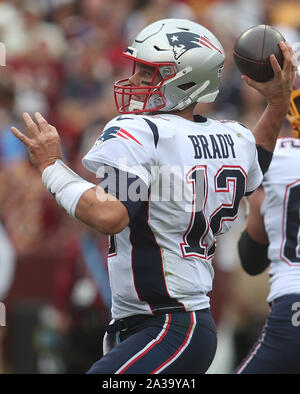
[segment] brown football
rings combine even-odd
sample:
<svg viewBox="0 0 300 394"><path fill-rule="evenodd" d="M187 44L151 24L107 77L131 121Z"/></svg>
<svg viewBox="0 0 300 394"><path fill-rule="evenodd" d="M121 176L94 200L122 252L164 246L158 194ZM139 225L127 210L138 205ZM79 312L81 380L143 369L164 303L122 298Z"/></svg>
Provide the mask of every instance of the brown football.
<svg viewBox="0 0 300 394"><path fill-rule="evenodd" d="M274 74L269 58L271 54L275 55L281 67L283 66L283 55L278 43L285 40L281 33L272 26L262 24L253 27L243 32L237 40L234 47L233 56L235 63L241 73L248 76L254 80L260 82L265 82L273 78Z"/></svg>

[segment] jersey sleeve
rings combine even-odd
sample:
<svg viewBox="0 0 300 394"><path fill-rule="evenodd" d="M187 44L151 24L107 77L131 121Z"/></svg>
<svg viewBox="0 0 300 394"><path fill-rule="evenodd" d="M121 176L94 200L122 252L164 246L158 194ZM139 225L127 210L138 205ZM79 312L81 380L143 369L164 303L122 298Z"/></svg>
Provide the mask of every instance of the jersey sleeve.
<svg viewBox="0 0 300 394"><path fill-rule="evenodd" d="M97 175L97 177L102 178L103 165L107 165L116 168L121 171L132 174L138 177L149 187L151 182L151 168L157 164L157 155L154 141L153 132L145 120L141 117L136 115L131 117L119 116L108 123L90 151L86 154L82 161L84 166L90 171Z"/></svg>
<svg viewBox="0 0 300 394"><path fill-rule="evenodd" d="M130 221L132 220L140 208L143 202L148 200L148 187L138 176L121 171L116 168L110 167L106 165L105 167L106 169L104 178L100 181L99 185L108 193L116 198L123 203L127 210L129 215Z"/></svg>
<svg viewBox="0 0 300 394"><path fill-rule="evenodd" d="M256 146L254 141L253 151L254 149L253 160L253 161L248 173L247 193L249 193L253 191L258 188L261 184L263 179L263 175L261 169L258 159L258 154Z"/></svg>

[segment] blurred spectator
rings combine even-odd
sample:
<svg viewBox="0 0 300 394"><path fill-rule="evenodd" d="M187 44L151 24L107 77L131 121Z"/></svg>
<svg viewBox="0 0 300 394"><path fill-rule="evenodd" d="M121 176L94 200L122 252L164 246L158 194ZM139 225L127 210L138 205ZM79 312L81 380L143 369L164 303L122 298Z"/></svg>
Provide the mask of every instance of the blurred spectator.
<svg viewBox="0 0 300 394"><path fill-rule="evenodd" d="M143 0L139 6L139 1L136 2L136 8L129 17L127 21L125 30L127 43L132 41L139 31L140 31L147 25L157 20L168 18L179 18L186 19L195 20L195 15L191 7L186 3L176 0Z"/></svg>
<svg viewBox="0 0 300 394"><path fill-rule="evenodd" d="M81 373L86 370L98 359L102 356L102 339L105 332L105 326L109 323L110 315L111 298L107 272L105 252L106 248L105 239L87 229L81 232L80 236L70 241L66 248L56 272L54 284L54 306L58 315L58 322L56 329L63 337L65 343L63 355L66 367L66 373Z"/></svg>
<svg viewBox="0 0 300 394"><path fill-rule="evenodd" d="M263 22L264 17L262 3L264 2L260 0L254 0L250 2L246 0L227 0L223 1L215 1L210 7L206 7L205 11L203 15L199 15L200 23L202 18L202 23L210 25L210 27L221 40L223 42L229 40L234 41L245 30L253 26Z"/></svg>
<svg viewBox="0 0 300 394"><path fill-rule="evenodd" d="M17 56L21 55L22 53L26 53L26 47L25 43L26 39L26 35L24 33L24 20L22 14L12 2L2 1L0 4L0 38L1 42L5 43L7 51L10 57Z"/></svg>
<svg viewBox="0 0 300 394"><path fill-rule="evenodd" d="M5 312L5 316L1 315L0 330L0 374L4 372L3 351L3 346L2 341L4 337L5 333L5 327L1 325L6 324L6 311L5 302L7 294L9 291L12 283L14 279L15 271L15 252L13 247L0 220L0 302L4 304ZM0 313L4 313L3 312L2 308Z"/></svg>
<svg viewBox="0 0 300 394"><path fill-rule="evenodd" d="M10 240L7 235L5 230L0 221L0 301L4 303L7 293L8 293L14 278L15 268L15 252Z"/></svg>
<svg viewBox="0 0 300 394"><path fill-rule="evenodd" d="M273 24L279 25L283 25L300 30L300 4L298 0L273 1L273 3L269 1L269 17Z"/></svg>
<svg viewBox="0 0 300 394"><path fill-rule="evenodd" d="M43 193L38 176L29 164L27 160L27 153L19 143L12 135L10 131L10 125L18 123L18 119L15 114L15 96L14 87L8 73L2 74L6 81L0 81L0 110L1 114L0 127L0 215L15 248L19 252L33 246L32 243L38 241L40 214L36 199L38 192ZM25 175L29 173L28 172L32 173L30 185ZM22 223L24 227L20 227Z"/></svg>

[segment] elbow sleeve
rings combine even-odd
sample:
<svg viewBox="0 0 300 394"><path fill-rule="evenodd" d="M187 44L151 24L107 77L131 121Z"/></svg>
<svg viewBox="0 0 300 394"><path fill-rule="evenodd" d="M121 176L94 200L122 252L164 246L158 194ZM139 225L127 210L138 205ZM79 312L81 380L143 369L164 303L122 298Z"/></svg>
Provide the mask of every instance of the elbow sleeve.
<svg viewBox="0 0 300 394"><path fill-rule="evenodd" d="M265 173L268 169L272 160L273 154L273 152L268 151L259 145L256 145L258 154L258 160L262 173L265 174Z"/></svg>
<svg viewBox="0 0 300 394"><path fill-rule="evenodd" d="M238 250L241 262L242 267L247 274L252 275L257 275L265 271L265 269L269 266L270 262L268 258L268 245L259 243L255 241L251 238L246 230L242 233L238 243Z"/></svg>

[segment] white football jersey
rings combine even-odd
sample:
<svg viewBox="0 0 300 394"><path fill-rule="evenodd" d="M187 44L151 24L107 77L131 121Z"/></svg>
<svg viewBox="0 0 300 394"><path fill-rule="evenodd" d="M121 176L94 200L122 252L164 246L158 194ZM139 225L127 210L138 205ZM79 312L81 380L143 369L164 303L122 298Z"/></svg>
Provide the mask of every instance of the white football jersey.
<svg viewBox="0 0 300 394"><path fill-rule="evenodd" d="M95 173L105 164L138 176L148 188L149 198L141 203L138 210L124 230L111 238L108 266L112 295L112 318L117 319L136 314L150 314L184 310L191 311L209 307L209 298L207 294L212 288L213 274L212 261L214 256L216 235L226 232L236 218L240 199L248 192L253 191L261 184L262 175L257 159L255 140L250 130L235 121L219 121L198 117L198 122L189 121L179 116L169 114L156 116L142 115L126 115L118 117L109 122L93 147L82 160L85 167ZM138 193L139 188L131 184L132 192Z"/></svg>
<svg viewBox="0 0 300 394"><path fill-rule="evenodd" d="M264 221L269 240L268 256L271 261L269 273L270 275L270 292L268 298L268 302L272 301L276 298L286 294L296 293L300 293L300 140L293 138L278 138L272 161L269 168L264 177L263 184L265 192L265 199L261 209L261 212L264 217Z"/></svg>

